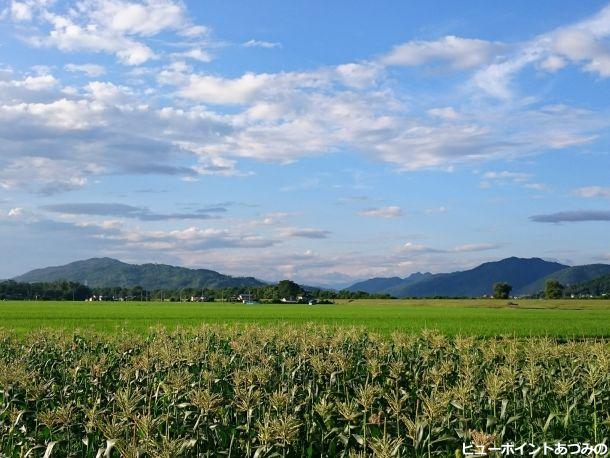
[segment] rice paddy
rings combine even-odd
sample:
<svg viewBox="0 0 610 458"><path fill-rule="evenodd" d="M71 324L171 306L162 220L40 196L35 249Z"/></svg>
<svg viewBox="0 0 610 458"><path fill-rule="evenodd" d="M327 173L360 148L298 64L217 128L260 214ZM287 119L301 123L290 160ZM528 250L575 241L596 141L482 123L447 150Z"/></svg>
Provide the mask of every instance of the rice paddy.
<svg viewBox="0 0 610 458"><path fill-rule="evenodd" d="M73 330L78 329L93 329L112 333L127 330L144 333L152 326L163 326L170 330L179 327L194 327L204 324L256 324L275 327L279 324L303 325L307 323L336 326L359 327L386 335L395 331L418 332L424 329L433 329L448 335L498 336L507 335L523 337L544 336L577 338L586 337L610 337L610 301L590 300L563 300L555 301L533 300L499 301L491 300L360 300L351 302L345 301L330 305L262 304L249 305L240 303L100 302L96 303L70 302L0 302L0 327L22 334L36 329L45 328Z"/></svg>

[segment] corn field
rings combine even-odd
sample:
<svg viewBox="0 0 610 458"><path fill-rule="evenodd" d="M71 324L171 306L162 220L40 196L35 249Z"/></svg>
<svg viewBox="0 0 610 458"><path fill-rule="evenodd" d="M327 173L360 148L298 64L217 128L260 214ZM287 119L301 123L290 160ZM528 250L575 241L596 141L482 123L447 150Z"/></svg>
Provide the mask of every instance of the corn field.
<svg viewBox="0 0 610 458"><path fill-rule="evenodd" d="M388 338L360 330L324 327L292 328L209 326L170 332L155 328L144 336L133 334L69 333L42 331L24 336L0 333L0 456L13 457L150 457L201 456L266 457L403 456L408 457L461 456L462 443L474 443L485 447L510 442L607 442L610 431L610 349L606 341L561 341L546 339L448 337L428 330L418 335L397 333Z"/></svg>

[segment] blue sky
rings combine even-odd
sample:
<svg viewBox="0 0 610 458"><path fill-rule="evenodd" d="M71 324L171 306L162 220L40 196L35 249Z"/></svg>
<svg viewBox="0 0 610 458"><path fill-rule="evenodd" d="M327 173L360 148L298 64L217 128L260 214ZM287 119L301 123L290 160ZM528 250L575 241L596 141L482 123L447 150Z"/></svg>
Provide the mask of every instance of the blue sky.
<svg viewBox="0 0 610 458"><path fill-rule="evenodd" d="M404 276L417 271L448 272L509 256L540 257L572 264L609 262L610 193L608 139L610 90L610 6L603 2L481 2L248 1L0 0L0 222L1 279L35 268L105 255L129 262L161 262L274 280L292 278L303 283L338 286L373 276Z"/></svg>

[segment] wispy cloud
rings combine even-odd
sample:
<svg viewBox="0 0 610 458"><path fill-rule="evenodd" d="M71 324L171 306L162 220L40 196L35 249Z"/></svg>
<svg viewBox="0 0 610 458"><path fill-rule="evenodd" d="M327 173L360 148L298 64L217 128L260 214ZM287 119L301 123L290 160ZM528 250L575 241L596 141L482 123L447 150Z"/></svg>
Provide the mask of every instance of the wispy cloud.
<svg viewBox="0 0 610 458"><path fill-rule="evenodd" d="M576 222L599 221L610 221L610 211L604 210L576 210L574 211L566 211L554 213L537 215L531 216L530 219L535 222L548 223Z"/></svg>
<svg viewBox="0 0 610 458"><path fill-rule="evenodd" d="M270 49L277 48L281 47L281 44L277 42L274 42L262 40L251 39L241 44L243 45L242 46L250 48L255 47Z"/></svg>
<svg viewBox="0 0 610 458"><path fill-rule="evenodd" d="M381 62L387 65L408 66L418 66L430 63L438 63L447 64L455 69L459 70L478 67L490 61L502 48L501 44L478 39L465 38L454 36L447 36L434 41L412 41L396 46L392 51L381 58Z"/></svg>
<svg viewBox="0 0 610 458"><path fill-rule="evenodd" d="M436 248L411 242L407 242L400 248L400 252L414 254L440 254L463 253L486 251L497 249L501 246L496 244L484 243L475 243L458 245L450 248Z"/></svg>
<svg viewBox="0 0 610 458"><path fill-rule="evenodd" d="M70 72L83 73L90 77L98 77L103 75L107 72L103 66L96 64L76 64L70 63L65 66L66 70Z"/></svg>
<svg viewBox="0 0 610 458"><path fill-rule="evenodd" d="M385 207L371 208L363 210L358 213L361 216L383 218L396 218L404 215L403 210L398 206L387 206Z"/></svg>
<svg viewBox="0 0 610 458"><path fill-rule="evenodd" d="M485 173L482 175L482 179L479 186L484 189L491 188L498 185L516 184L524 188L539 191L547 191L549 190L548 186L543 183L533 181L533 176L528 173L509 171L490 171Z"/></svg>
<svg viewBox="0 0 610 458"><path fill-rule="evenodd" d="M610 198L610 187L594 186L588 186L575 189L573 192L574 195L585 198Z"/></svg>
<svg viewBox="0 0 610 458"><path fill-rule="evenodd" d="M218 215L227 211L225 207L217 207L203 208L191 213L156 213L144 207L137 207L129 205L117 203L66 203L62 204L52 204L43 206L42 209L51 212L72 215L109 216L125 218L132 218L144 221L183 220L204 220L218 217Z"/></svg>
<svg viewBox="0 0 610 458"><path fill-rule="evenodd" d="M328 238L331 232L327 230L316 229L310 228L285 228L280 230L280 236L284 238L296 238L319 239L323 239Z"/></svg>

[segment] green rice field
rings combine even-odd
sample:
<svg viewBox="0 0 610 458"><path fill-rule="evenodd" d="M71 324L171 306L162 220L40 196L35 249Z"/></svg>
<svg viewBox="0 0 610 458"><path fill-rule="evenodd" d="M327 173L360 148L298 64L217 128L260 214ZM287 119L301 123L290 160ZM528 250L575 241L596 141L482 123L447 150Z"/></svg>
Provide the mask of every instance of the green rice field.
<svg viewBox="0 0 610 458"><path fill-rule="evenodd" d="M298 325L307 323L349 327L358 327L388 335L395 331L418 332L424 329L432 329L450 335L496 336L500 335L524 337L531 336L545 336L570 338L591 337L610 337L610 301L588 300L517 300L513 302L490 300L356 300L327 305L266 304L216 303L107 302L97 303L69 302L0 302L0 328L21 334L42 328L73 330L84 329L113 332L126 331L145 332L152 327L161 326L170 330L180 326L194 327L204 324L251 324L275 326L283 324Z"/></svg>

